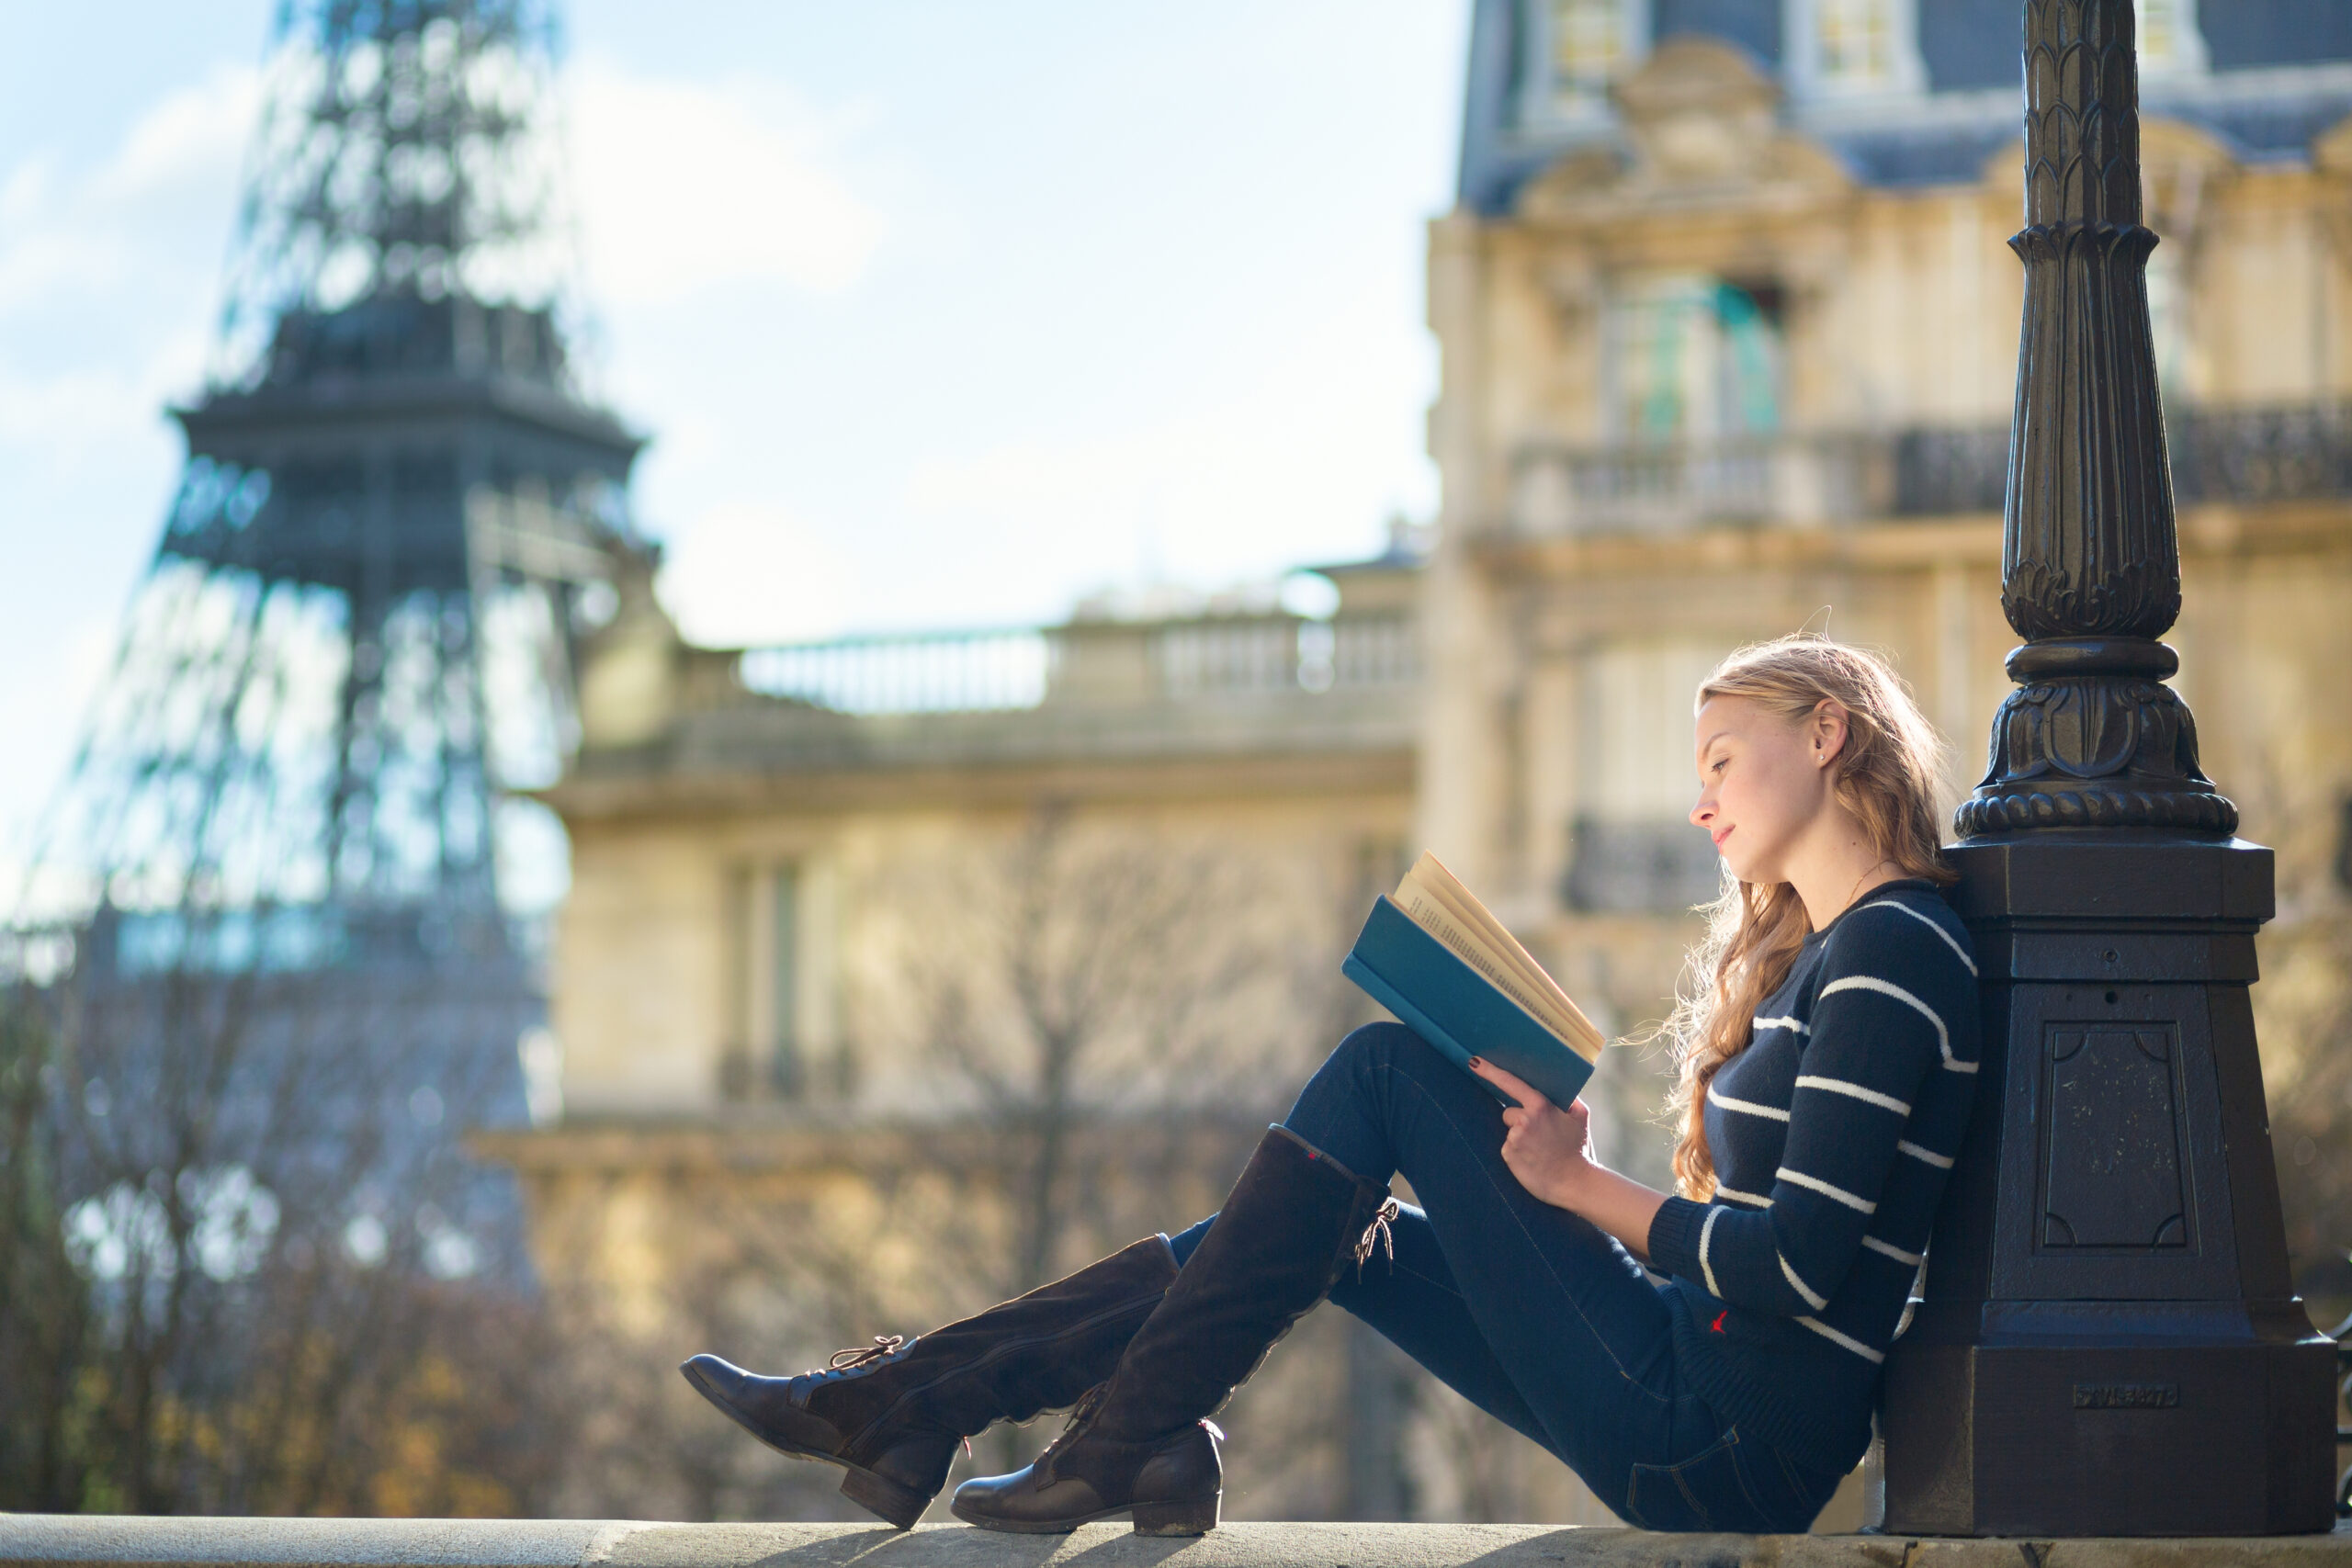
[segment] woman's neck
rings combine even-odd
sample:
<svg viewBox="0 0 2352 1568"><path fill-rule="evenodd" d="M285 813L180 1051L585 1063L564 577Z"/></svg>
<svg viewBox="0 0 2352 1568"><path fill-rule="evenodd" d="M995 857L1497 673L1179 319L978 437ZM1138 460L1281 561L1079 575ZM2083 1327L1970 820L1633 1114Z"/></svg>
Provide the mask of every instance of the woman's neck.
<svg viewBox="0 0 2352 1568"><path fill-rule="evenodd" d="M1859 898L1886 883L1901 879L1904 874L1899 865L1879 854L1861 826L1840 811L1832 821L1824 823L1824 840L1792 857L1788 878L1805 908L1811 929L1820 931Z"/></svg>

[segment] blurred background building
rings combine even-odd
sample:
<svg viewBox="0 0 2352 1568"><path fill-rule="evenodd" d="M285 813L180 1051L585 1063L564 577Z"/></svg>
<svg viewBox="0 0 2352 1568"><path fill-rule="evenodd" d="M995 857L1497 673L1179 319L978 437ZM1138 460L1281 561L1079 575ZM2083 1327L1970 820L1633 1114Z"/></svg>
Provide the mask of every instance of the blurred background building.
<svg viewBox="0 0 2352 1568"><path fill-rule="evenodd" d="M1810 626L1891 650L1951 745L1953 790L1972 785L2014 637L1998 612L1999 530L2022 275L2003 243L2019 223L2016 8L2006 0L1791 0L1787 3L1490 2L1476 11L1457 209L1431 225L1429 309L1445 363L1430 437L1444 479L1443 520L1420 600L1427 667L1416 829L1509 916L1576 994L1616 1028L1656 1017L1713 867L1682 818L1690 790L1685 694L1715 657L1739 643ZM2263 935L2262 1031L2302 1280L2337 1315L2352 1292L2341 1184L2346 922L2347 705L2335 682L2352 589L2345 400L2351 384L2352 12L2293 1L2140 0L2144 160L2155 251L2150 284L2186 555L2187 608L2177 629L2212 774L2245 808L2245 835L2278 847L2280 917ZM1623 1056L1628 1125L1657 1090Z"/></svg>
<svg viewBox="0 0 2352 1568"><path fill-rule="evenodd" d="M967 1216L985 1193L991 1279L1009 1290L1213 1202L1219 1170L1160 1154L1181 1125L1225 1154L1361 1010L1329 979L1353 921L1408 847L1432 847L1478 888L1607 1027L1628 1032L1662 1013L1717 866L1689 826L1688 694L1731 647L1809 625L1892 650L1950 741L1955 797L2003 691L1999 525L2018 310L2016 17L2006 0L1479 0L1468 64L1458 206L1431 225L1428 308L1445 368L1430 431L1446 496L1433 540L1327 573L1340 592L1326 618L1225 605L1001 634L719 651L684 648L640 596L587 655L582 753L548 799L571 831L575 873L553 970L567 1107L561 1125L495 1143L527 1175L544 1226L641 1323L677 1322L678 1287L739 1344L761 1340L679 1257L745 1262L747 1192L773 1252L833 1274L876 1233L867 1185ZM2330 673L2352 649L2352 522L2343 400L2351 385L2352 18L2312 6L2147 0L2142 15L2157 314L2191 592L2179 633L2213 772L2281 856L2281 919L2266 936L2265 1021L2307 1290L2352 1296L2335 1213L2346 952L2347 712ZM1235 1419L1237 1511L1588 1513L1574 1488L1499 1444L1460 1477L1358 1436L1329 1461L1273 1474L1259 1430L1298 1451L1272 1382ZM1626 1050L1603 1076L1615 1156L1662 1182L1661 1060ZM1379 1409L1460 1417L1410 1378ZM1130 987L1080 1021L1070 991L1099 984L1094 964ZM792 1365L829 1347L777 1319Z"/></svg>
<svg viewBox="0 0 2352 1568"><path fill-rule="evenodd" d="M544 959L510 898L466 957L513 964L495 1052L527 1042L529 1125L474 1113L473 1152L522 1179L537 1269L526 1335L548 1376L508 1391L508 1421L425 1423L462 1474L529 1476L505 1505L609 1515L854 1517L824 1468L785 1466L709 1413L668 1369L697 1348L776 1371L974 1308L1214 1207L1253 1137L1340 1033L1373 1014L1336 971L1363 907L1424 846L1448 860L1612 1033L1660 1017L1718 869L1687 809L1690 692L1731 647L1808 626L1891 650L1949 740L1955 800L2003 692L1999 524L2020 298L2015 0L1473 0L1455 205L1429 226L1428 316L1443 360L1428 439L1443 478L1442 513L1370 559L1312 568L1320 594L1106 595L1052 626L721 649L680 637L621 502L634 440L565 378L560 294L435 273L388 230L345 293L266 295L264 343L189 416L191 494L167 530L156 580L340 597L332 800L375 802L434 779L434 825L304 896L246 893L237 909L366 909L293 971L356 977L386 931L431 959L428 921L551 811L568 835L571 881ZM2352 13L2324 0L2140 0L2154 307L2188 577L2180 644L2210 771L2278 857L2280 901L2256 993L2297 1265L2321 1315L2352 1308L2352 717L2338 673L2352 646ZM1242 1394L1230 1423L1234 1516L1607 1519L1561 1467L1442 1392L1339 1314L1317 1314ZM1595 1093L1605 1155L1663 1185L1662 1058L1612 1050ZM385 9L381 59L431 74L495 7ZM212 691L250 689L255 607L190 633ZM66 976L95 984L128 909L119 897L85 915ZM424 686L449 699L400 707L388 685L397 639ZM137 1253L136 1195L89 1234ZM991 1438L967 1468L1020 1462L1035 1432ZM370 803L316 817L330 837L390 819ZM517 729L485 705L503 691L545 716ZM562 1430L559 1453L534 1449L519 1409ZM539 736L525 761L500 762L500 735ZM199 878L156 909L184 922ZM395 557L442 576L382 578Z"/></svg>

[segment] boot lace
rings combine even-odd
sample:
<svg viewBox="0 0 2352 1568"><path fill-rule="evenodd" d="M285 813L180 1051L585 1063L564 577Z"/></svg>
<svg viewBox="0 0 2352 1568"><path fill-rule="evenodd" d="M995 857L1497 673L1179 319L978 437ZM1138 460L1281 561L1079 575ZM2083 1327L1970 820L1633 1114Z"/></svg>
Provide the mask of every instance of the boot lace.
<svg viewBox="0 0 2352 1568"><path fill-rule="evenodd" d="M906 1344L906 1337L899 1335L876 1336L872 1345L844 1348L832 1353L828 1364L830 1370L839 1371L852 1370L897 1353Z"/></svg>
<svg viewBox="0 0 2352 1568"><path fill-rule="evenodd" d="M1083 1432L1103 1403L1109 1387L1107 1380L1087 1390L1073 1407L1062 1431L1046 1445L1035 1462L1040 1464Z"/></svg>
<svg viewBox="0 0 2352 1568"><path fill-rule="evenodd" d="M1392 1196L1383 1201L1355 1244L1353 1254L1360 1279L1363 1265L1368 1261L1376 1245L1384 1249L1387 1261L1394 1264L1394 1245L1392 1224L1401 1214L1401 1203Z"/></svg>
<svg viewBox="0 0 2352 1568"><path fill-rule="evenodd" d="M1104 1403L1109 1387L1108 1380L1088 1390L1072 1408L1063 1430L1042 1450L1034 1464L1042 1467L1057 1453L1084 1433ZM1214 1420L1204 1417L1198 1422L1219 1443L1226 1441L1226 1433Z"/></svg>

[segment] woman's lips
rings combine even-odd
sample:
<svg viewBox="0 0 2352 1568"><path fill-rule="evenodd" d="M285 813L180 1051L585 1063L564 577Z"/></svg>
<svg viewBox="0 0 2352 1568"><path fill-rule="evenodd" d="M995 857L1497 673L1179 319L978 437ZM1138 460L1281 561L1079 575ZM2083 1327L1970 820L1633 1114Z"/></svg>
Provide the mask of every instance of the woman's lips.
<svg viewBox="0 0 2352 1568"><path fill-rule="evenodd" d="M1723 842L1734 829L1730 827L1726 827L1719 831L1711 834L1713 843L1719 851Z"/></svg>

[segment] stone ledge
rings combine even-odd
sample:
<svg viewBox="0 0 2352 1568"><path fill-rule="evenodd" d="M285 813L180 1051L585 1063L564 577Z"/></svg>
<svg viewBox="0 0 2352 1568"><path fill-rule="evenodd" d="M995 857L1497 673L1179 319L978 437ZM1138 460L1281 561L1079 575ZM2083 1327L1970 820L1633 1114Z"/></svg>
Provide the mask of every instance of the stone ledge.
<svg viewBox="0 0 2352 1568"><path fill-rule="evenodd" d="M1627 1529L1518 1526L1235 1522L1198 1540L1138 1539L1123 1524L1095 1524L1067 1537L1003 1535L943 1524L903 1533L877 1526L585 1521L187 1518L0 1515L0 1565L83 1565L86 1568L156 1568L163 1564L282 1568L2352 1568L2352 1529L2324 1536L2200 1540L1918 1540L1874 1536L1660 1535Z"/></svg>

